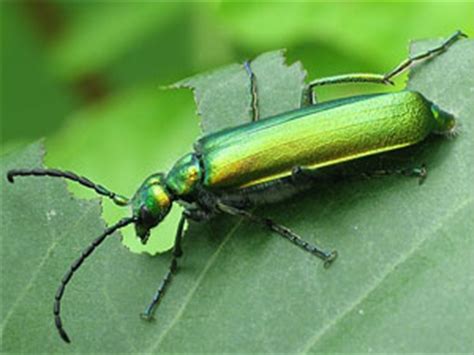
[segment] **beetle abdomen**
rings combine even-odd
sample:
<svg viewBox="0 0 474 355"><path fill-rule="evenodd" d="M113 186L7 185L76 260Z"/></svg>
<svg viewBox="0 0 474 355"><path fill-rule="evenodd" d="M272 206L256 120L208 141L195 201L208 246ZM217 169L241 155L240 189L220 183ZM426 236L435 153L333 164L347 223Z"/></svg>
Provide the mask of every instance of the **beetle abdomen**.
<svg viewBox="0 0 474 355"><path fill-rule="evenodd" d="M233 188L253 185L290 175L293 167L298 166L315 168L332 165L361 157L396 149L414 144L424 139L430 132L439 129L439 115L435 118L432 109L432 104L417 92L404 91L396 93L367 96L338 100L306 109L290 112L254 123L241 126L205 137L197 143L196 148L200 153L205 173L203 184L210 188ZM322 105L327 107L321 110Z"/></svg>

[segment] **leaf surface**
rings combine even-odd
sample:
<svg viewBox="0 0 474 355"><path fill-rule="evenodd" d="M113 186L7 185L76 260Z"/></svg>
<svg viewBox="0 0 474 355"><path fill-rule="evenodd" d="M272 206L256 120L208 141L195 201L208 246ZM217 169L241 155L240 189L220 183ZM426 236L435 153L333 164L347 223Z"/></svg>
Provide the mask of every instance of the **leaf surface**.
<svg viewBox="0 0 474 355"><path fill-rule="evenodd" d="M252 99L249 75L243 65L235 64L213 72L201 74L181 81L173 85L174 88L193 88L198 114L201 118L201 127L204 134L235 126L244 123L251 122L252 118L251 103ZM264 53L250 62L250 67L256 78L257 82L259 102L259 117L264 118L283 112L299 108L303 99L304 83L306 73L298 61L287 67L285 63L284 53L281 49L277 51Z"/></svg>

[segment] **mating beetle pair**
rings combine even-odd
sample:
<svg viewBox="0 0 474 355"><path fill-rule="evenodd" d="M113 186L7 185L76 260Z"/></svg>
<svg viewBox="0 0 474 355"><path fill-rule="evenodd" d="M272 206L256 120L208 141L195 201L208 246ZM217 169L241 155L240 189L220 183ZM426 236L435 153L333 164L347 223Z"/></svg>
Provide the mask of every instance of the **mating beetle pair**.
<svg viewBox="0 0 474 355"><path fill-rule="evenodd" d="M207 135L197 141L192 152L179 159L167 174L155 174L146 179L133 198L128 199L73 173L52 169L12 170L7 173L10 183L18 176L43 176L60 177L74 181L94 190L100 195L108 197L118 206L132 206L132 216L123 219L107 229L84 250L82 254L71 266L62 280L55 297L54 308L55 323L61 337L66 343L70 340L62 324L60 313L61 301L66 287L75 272L89 255L110 235L119 229L133 223L138 237L146 244L151 229L158 225L166 216L175 202L181 203L185 208L178 226L170 266L151 302L144 312L144 317L149 318L164 292L177 268L178 258L182 255L181 244L186 220L204 221L220 213L240 216L254 223L262 225L308 252L324 260L326 267L338 256L335 251L326 251L306 241L287 228L269 219L257 216L249 212L249 208L259 203L266 202L269 194L286 195L282 191L296 192L311 185L312 177L324 168L362 157L397 149L416 144L432 133L449 135L454 132L456 125L454 117L438 108L419 93L408 91L386 94L358 96L316 104L312 98L313 89L318 86L350 82L366 82L386 84L417 61L429 58L444 51L453 43L465 35L458 31L441 45L414 57L406 60L385 75L369 74L351 74L320 79L309 83L310 106L264 119L258 119L258 80L252 72L251 63L243 64L248 73L252 98L253 122ZM422 177L427 173L422 169L401 172Z"/></svg>

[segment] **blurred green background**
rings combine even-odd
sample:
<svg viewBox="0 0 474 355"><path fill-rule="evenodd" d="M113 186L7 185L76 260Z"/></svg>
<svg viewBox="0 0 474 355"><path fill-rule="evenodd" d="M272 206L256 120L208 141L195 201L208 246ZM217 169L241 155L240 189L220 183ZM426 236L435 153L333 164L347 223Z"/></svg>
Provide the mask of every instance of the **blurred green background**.
<svg viewBox="0 0 474 355"><path fill-rule="evenodd" d="M11 150L45 137L47 151L46 164L51 167L73 170L120 193L131 195L145 177L154 172L167 169L181 155L190 150L193 142L201 134L191 92L162 90L161 87L197 73L235 62L240 62L272 49L287 48L288 61L301 60L311 78L355 71L384 72L406 57L409 41L416 39L446 37L458 29L474 36L474 3L270 3L240 3L214 2L210 3L98 2L37 1L31 2L1 1L1 154L7 154ZM175 208L173 215L153 233L151 251L165 249L170 246L179 210ZM318 94L321 100L381 88L346 86L326 89ZM109 223L128 213L104 202L105 218ZM133 240L131 229L124 234L134 251L142 250ZM81 196L90 198L94 195L75 186L70 187ZM397 86L402 89L404 84L402 79Z"/></svg>

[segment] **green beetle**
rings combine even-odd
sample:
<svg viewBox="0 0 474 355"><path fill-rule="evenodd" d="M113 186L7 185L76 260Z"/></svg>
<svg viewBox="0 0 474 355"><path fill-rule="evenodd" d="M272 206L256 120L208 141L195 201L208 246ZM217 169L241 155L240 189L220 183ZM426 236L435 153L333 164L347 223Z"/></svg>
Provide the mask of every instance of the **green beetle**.
<svg viewBox="0 0 474 355"><path fill-rule="evenodd" d="M204 136L195 143L193 151L178 160L168 173L154 174L147 178L131 199L114 193L102 186L74 173L52 169L15 169L8 172L7 179L13 183L16 176L46 176L66 178L96 191L99 195L106 196L120 206L132 206L132 216L123 219L107 229L85 249L81 255L71 266L62 280L55 297L54 308L55 323L61 337L65 342L71 342L62 324L60 313L60 305L66 287L75 272L102 241L117 230L134 223L137 236L145 245L152 230L168 215L174 201L184 205L184 211L178 225L171 263L151 302L142 315L148 320L177 268L177 259L182 255L181 242L187 220L204 221L221 213L241 216L253 223L262 225L306 251L322 259L327 267L338 257L336 251L327 251L306 241L289 229L267 218L257 216L249 212L249 207L284 198L311 185L314 177L320 169L364 157L413 145L423 140L432 133L450 135L456 131L456 119L427 100L420 93L408 90L394 93L356 96L318 104L314 103L313 93L315 86L351 82L367 82L389 84L392 79L418 61L426 59L445 51L450 45L466 35L458 31L439 46L404 61L385 75L369 74L357 74L341 75L317 80L309 83L310 105L300 109L259 120L256 79L248 61L244 66L249 75L252 98L253 121ZM426 170L423 168L396 172L423 178L426 174Z"/></svg>

